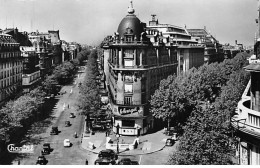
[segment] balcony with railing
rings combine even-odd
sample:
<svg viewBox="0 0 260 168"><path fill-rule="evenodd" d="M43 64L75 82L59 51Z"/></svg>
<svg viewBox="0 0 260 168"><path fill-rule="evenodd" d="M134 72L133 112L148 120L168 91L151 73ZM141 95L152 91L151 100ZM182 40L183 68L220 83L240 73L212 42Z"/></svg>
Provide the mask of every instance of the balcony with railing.
<svg viewBox="0 0 260 168"><path fill-rule="evenodd" d="M140 105L143 105L141 101L123 101L117 100L114 102L118 105L123 105L127 106L138 105L136 106Z"/></svg>
<svg viewBox="0 0 260 168"><path fill-rule="evenodd" d="M240 131L245 133L248 134L249 134L258 138L260 138L260 112L250 109L251 100L250 97L248 97L243 99L238 103L238 107L236 112L237 114L231 118L231 122L233 126L234 127Z"/></svg>

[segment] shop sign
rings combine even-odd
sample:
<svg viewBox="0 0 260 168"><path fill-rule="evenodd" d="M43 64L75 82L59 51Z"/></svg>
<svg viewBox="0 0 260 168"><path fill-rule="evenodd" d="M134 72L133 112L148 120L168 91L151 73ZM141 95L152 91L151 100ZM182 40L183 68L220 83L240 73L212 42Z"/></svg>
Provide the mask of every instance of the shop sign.
<svg viewBox="0 0 260 168"><path fill-rule="evenodd" d="M119 114L124 115L128 114L139 113L139 115L142 111L143 110L138 107L132 108L118 107L119 113Z"/></svg>

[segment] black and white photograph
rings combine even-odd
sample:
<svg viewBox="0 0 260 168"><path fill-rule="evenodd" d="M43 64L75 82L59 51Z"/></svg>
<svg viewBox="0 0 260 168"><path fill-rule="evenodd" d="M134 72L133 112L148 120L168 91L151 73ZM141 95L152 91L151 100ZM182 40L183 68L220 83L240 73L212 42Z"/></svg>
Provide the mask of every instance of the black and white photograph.
<svg viewBox="0 0 260 168"><path fill-rule="evenodd" d="M45 165L49 166L60 165L134 165L142 167L154 166L205 165L260 165L260 0L0 0L0 165Z"/></svg>

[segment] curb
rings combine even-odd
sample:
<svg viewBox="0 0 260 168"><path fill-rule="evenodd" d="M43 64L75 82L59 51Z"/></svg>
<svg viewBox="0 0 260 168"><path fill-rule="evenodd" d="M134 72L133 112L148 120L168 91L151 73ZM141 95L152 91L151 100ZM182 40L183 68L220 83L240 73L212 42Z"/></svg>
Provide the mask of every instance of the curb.
<svg viewBox="0 0 260 168"><path fill-rule="evenodd" d="M165 144L162 148L154 150L154 151L147 152L143 153L138 153L128 154L124 154L122 153L121 155L119 151L118 157L119 156L126 156L141 155L145 155L150 154L163 150L165 148ZM81 142L80 148L81 148L88 151L94 153L94 154L98 154L100 152L93 151L89 149L84 148L82 147L82 143Z"/></svg>
<svg viewBox="0 0 260 168"><path fill-rule="evenodd" d="M138 155L138 153L134 154L117 154L120 156L127 156L140 155L146 155L150 154L155 153L164 149L165 148L165 144L162 148L152 151L143 153L139 153Z"/></svg>
<svg viewBox="0 0 260 168"><path fill-rule="evenodd" d="M163 150L165 147L165 143L164 146L158 149L152 151L141 153L141 152L130 154L123 154L123 152L126 152L124 151L123 150L121 154L119 151L118 156L126 156L141 155L145 155L150 154ZM100 148L99 152L97 152L93 150L86 148L83 147L82 142L80 145L80 148L86 150L95 154L98 154L101 150ZM84 134L85 128L85 124L84 122L83 133L81 134ZM99 148L94 149L96 150Z"/></svg>

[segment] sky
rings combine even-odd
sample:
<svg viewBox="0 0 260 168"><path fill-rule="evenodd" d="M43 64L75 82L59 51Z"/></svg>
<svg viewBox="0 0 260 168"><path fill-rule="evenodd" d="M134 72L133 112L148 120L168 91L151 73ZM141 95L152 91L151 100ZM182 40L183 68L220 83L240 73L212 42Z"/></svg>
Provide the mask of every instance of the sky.
<svg viewBox="0 0 260 168"><path fill-rule="evenodd" d="M79 43L91 45L99 45L102 40L108 35L113 35L117 30L119 23L127 14L127 9L130 4L130 0L0 0L0 29L17 27L21 31L25 31L29 32L33 31L46 32L49 30L59 30L61 39L70 42L74 41ZM138 18L143 22L148 24L151 19L151 14L155 14L160 23L173 25L190 28L205 28L222 44L229 43L234 46L235 40L245 45L253 45L257 26L255 20L258 16L258 4L257 0L133 0L133 7Z"/></svg>

